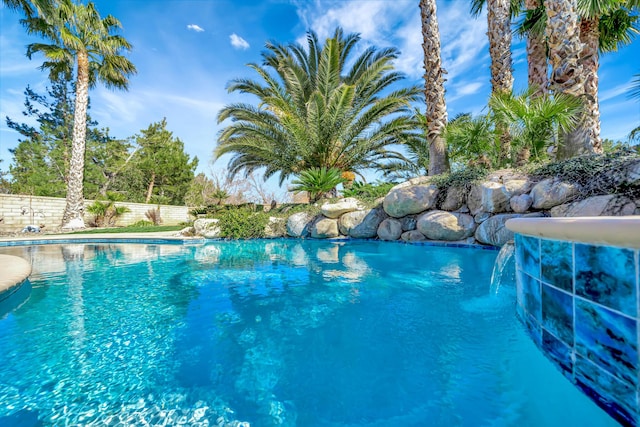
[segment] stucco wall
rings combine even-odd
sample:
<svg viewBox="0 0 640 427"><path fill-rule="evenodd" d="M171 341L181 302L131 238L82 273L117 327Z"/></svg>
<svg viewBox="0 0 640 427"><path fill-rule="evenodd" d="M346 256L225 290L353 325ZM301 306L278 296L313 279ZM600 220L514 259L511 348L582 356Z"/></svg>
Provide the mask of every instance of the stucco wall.
<svg viewBox="0 0 640 427"><path fill-rule="evenodd" d="M31 224L39 225L44 224L47 229L54 229L60 227L65 205L65 199L59 198L22 195L14 195L0 194L0 218L4 218L0 223L0 231L9 232L19 231L25 226ZM148 210L154 209L159 205L121 202L117 202L116 205L129 207L130 211L118 219L117 225L123 226L135 223L140 220L147 220L145 214ZM163 225L174 225L191 220L187 206L176 206L160 205L160 211ZM94 216L85 212L85 221L87 222ZM85 206L91 205L95 200L85 200Z"/></svg>

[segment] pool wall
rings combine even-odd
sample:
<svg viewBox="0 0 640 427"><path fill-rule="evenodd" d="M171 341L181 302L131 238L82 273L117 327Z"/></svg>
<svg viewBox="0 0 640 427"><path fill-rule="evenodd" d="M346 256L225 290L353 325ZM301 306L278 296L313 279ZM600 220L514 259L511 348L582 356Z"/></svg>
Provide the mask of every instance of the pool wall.
<svg viewBox="0 0 640 427"><path fill-rule="evenodd" d="M506 226L515 232L515 245L518 317L522 320L534 342L568 379L621 424L635 426L640 424L640 363L638 349L640 326L638 314L640 305L639 276L640 217L629 217L624 219L598 218L524 219L511 220Z"/></svg>

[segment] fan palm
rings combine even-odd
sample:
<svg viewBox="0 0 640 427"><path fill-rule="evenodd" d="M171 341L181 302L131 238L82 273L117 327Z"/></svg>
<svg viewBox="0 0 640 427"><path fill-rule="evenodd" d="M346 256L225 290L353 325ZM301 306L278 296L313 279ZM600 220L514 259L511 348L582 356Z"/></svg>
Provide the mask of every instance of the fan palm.
<svg viewBox="0 0 640 427"><path fill-rule="evenodd" d="M372 46L352 60L350 55L360 38L357 34L344 35L340 27L322 46L314 32L307 33L307 49L296 43L284 45L267 43L262 66L254 63L248 65L259 76L260 80L240 79L230 81L228 91L251 94L257 98L258 106L242 103L228 105L219 112L218 123L229 119L233 121L219 133L214 156L218 158L226 154L233 154L228 168L231 177L243 170L247 174L264 167L264 179L279 173L280 185L288 177L312 168L336 168L342 171L357 171L371 166L382 159L402 158L401 153L389 149L389 145L401 143L415 131L415 125L410 116L410 103L419 99L419 89L415 86L394 90L389 87L404 78L401 73L393 71L392 61L399 55L395 48L378 50Z"/></svg>
<svg viewBox="0 0 640 427"><path fill-rule="evenodd" d="M72 149L67 187L66 204L62 222L64 227L73 221L75 227L84 227L83 216L84 205L83 198L83 184L87 110L88 106L88 90L100 81L110 88L128 89L128 77L136 72L135 66L120 53L131 49L129 42L121 36L114 33L121 27L120 22L111 15L101 18L93 3L84 4L75 3L70 0L60 0L55 3L55 11L39 16L28 16L23 21L29 32L40 35L51 43L35 43L28 46L27 55L30 59L35 53L42 53L46 59L40 69L49 70L51 81L76 72L76 89L72 143Z"/></svg>
<svg viewBox="0 0 640 427"><path fill-rule="evenodd" d="M514 144L519 150L521 157L517 160L520 165L530 160L537 161L543 160L546 156L548 147L554 144L557 140L558 130L566 132L571 131L576 124L583 107L581 99L573 96L559 93L552 96L547 94L541 95L537 93L536 88L530 88L517 96L501 93L492 95L489 104L496 125L501 124L509 128Z"/></svg>
<svg viewBox="0 0 640 427"><path fill-rule="evenodd" d="M429 146L429 166L428 171L429 175L436 175L448 172L449 168L447 162L445 141L442 134L447 123L447 113L445 99L444 80L443 75L445 71L442 67L440 37L436 11L436 0L420 0L420 4L423 41L425 76L424 74L426 106L427 138Z"/></svg>
<svg viewBox="0 0 640 427"><path fill-rule="evenodd" d="M574 131L564 137L565 143L560 146L558 154L561 158L569 157L585 152L601 152L600 125L600 115L598 101L598 78L599 54L617 50L620 46L629 44L638 32L638 17L634 10L637 6L633 0L606 0L600 1L578 0L572 7L573 13L577 14L578 20L561 18L556 12L559 4L551 4L554 9L549 17L549 22L557 28L547 29L546 2L533 11L529 11L520 26L520 33L526 32L530 37L541 37L546 31L548 36L555 38L554 46L549 46L550 56L554 56L553 70L555 89L582 96L585 100L585 109L580 124ZM575 42L563 45L562 40L570 38L569 33L573 37L579 33L578 43L583 44L581 50ZM570 63L575 65L567 65L563 58L567 55L567 48L574 50ZM579 70L581 76L569 77ZM557 37L550 34L553 30L558 31ZM558 56L558 50L565 51Z"/></svg>
<svg viewBox="0 0 640 427"><path fill-rule="evenodd" d="M486 2L487 10L487 16L489 47L491 62L491 74L492 94L505 93L511 94L513 87L513 82L511 48L511 17L518 13L519 2L507 0L472 0L472 13L478 15L482 8L482 4ZM504 160L509 157L511 149L511 139L507 129L503 129L500 133L501 143L500 155Z"/></svg>

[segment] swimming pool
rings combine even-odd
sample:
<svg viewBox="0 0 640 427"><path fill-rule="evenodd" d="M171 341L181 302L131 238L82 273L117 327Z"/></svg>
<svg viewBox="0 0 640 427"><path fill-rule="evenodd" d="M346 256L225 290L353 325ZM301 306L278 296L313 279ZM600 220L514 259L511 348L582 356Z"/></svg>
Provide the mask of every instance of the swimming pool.
<svg viewBox="0 0 640 427"><path fill-rule="evenodd" d="M0 253L19 255L33 261L29 300L0 318L0 425L67 425L352 426L608 426L617 424L576 389L536 349L515 317L515 286L501 286L497 295L490 292L489 280L497 252L476 249L405 245L373 241L343 242L285 240L217 242L202 245L78 244L2 247Z"/></svg>

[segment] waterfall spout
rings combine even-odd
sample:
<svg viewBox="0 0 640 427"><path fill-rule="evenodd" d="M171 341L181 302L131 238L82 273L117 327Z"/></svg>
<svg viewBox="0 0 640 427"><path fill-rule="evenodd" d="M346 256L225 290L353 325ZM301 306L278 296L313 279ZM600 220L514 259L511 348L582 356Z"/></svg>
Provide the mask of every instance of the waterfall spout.
<svg viewBox="0 0 640 427"><path fill-rule="evenodd" d="M500 287L504 284L511 283L515 283L515 277L514 252L515 246L512 240L503 245L496 259L492 273L490 287L490 294L494 295L498 294Z"/></svg>

